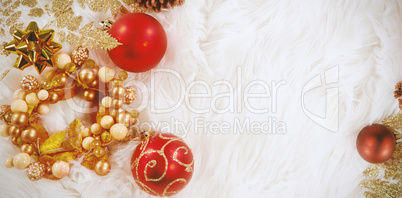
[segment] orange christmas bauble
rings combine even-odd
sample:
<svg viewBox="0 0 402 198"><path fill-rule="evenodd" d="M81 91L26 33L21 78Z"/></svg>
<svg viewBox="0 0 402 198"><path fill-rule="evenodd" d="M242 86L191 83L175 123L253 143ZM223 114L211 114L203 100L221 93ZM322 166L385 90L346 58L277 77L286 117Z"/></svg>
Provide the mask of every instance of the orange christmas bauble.
<svg viewBox="0 0 402 198"><path fill-rule="evenodd" d="M391 158L396 146L396 140L394 135L392 131L385 126L380 124L373 124L362 129L358 135L356 143L357 149L361 157L365 160L371 163L381 163L386 161Z"/></svg>
<svg viewBox="0 0 402 198"><path fill-rule="evenodd" d="M134 179L138 186L144 191L155 196L171 196L177 193L187 185L192 177L194 168L194 164L193 155L190 148L188 146L181 138L172 134L155 132L147 137L144 137L140 144L136 148L131 160L131 168Z"/></svg>

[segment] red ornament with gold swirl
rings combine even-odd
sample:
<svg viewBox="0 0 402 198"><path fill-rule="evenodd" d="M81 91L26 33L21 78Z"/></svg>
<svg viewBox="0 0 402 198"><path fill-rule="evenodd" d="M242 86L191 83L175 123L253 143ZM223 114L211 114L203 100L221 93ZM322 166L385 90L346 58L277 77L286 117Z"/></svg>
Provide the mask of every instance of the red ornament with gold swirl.
<svg viewBox="0 0 402 198"><path fill-rule="evenodd" d="M142 134L142 141L136 148L132 157L131 164L131 168L134 179L138 186L144 191L155 196L171 196L177 193L187 185L192 177L194 168L194 161L192 151L184 141L179 137L172 134L156 132L151 132Z"/></svg>

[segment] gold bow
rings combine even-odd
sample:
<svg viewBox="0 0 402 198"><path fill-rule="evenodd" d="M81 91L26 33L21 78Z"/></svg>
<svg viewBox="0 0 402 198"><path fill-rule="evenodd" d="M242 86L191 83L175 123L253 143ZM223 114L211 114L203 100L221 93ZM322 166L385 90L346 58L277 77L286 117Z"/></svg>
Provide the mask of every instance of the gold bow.
<svg viewBox="0 0 402 198"><path fill-rule="evenodd" d="M14 67L23 70L28 67L32 65L35 67L39 74L44 70L46 66L53 67L54 63L54 59L53 54L60 50L62 47L62 45L56 42L52 41L54 34L54 30L50 29L43 30L39 30L38 26L36 22L31 22L24 31L22 30L16 30L13 34L14 40L10 42L5 46L5 50L15 54L19 55L15 64L14 63Z"/></svg>

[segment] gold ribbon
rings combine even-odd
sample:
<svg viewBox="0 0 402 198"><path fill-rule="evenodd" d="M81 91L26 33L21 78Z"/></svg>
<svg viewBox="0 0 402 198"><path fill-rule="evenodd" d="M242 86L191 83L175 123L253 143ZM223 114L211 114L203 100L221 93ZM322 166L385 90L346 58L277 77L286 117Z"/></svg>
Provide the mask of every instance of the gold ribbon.
<svg viewBox="0 0 402 198"><path fill-rule="evenodd" d="M53 54L60 50L62 47L62 45L58 43L53 41L54 30L50 29L43 30L39 30L38 26L36 22L31 22L24 31L22 30L16 30L13 34L14 40L5 45L5 50L15 54L19 55L16 62L15 61L14 67L23 70L28 67L32 65L34 66L39 74L47 67L54 67L54 58Z"/></svg>

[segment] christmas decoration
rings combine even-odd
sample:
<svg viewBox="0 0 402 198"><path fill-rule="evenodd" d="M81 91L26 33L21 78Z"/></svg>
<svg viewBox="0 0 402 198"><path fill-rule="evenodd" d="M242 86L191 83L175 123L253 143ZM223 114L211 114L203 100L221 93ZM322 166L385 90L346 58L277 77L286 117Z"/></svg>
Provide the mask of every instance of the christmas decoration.
<svg viewBox="0 0 402 198"><path fill-rule="evenodd" d="M177 6L180 6L184 4L185 0L138 0L139 5L145 8L148 8L153 10L156 12L161 12L161 9L164 8L169 8Z"/></svg>
<svg viewBox="0 0 402 198"><path fill-rule="evenodd" d="M131 164L132 173L135 181L141 189L150 194L156 196L170 196L176 194L186 186L190 180L193 174L194 164L193 156L191 150L181 138L171 134L155 132L148 133L146 131L142 136L142 141L136 148L132 157Z"/></svg>
<svg viewBox="0 0 402 198"><path fill-rule="evenodd" d="M27 175L30 180L34 181L38 180L42 178L46 172L46 166L39 162L34 162L30 164L27 169Z"/></svg>
<svg viewBox="0 0 402 198"><path fill-rule="evenodd" d="M109 31L110 34L120 42L123 44L109 51L108 52L110 57L115 64L126 71L133 72L144 72L149 70L156 66L160 62L164 55L167 47L167 41L166 34L161 24L151 16L143 13L132 13L123 16L116 21L112 26Z"/></svg>
<svg viewBox="0 0 402 198"><path fill-rule="evenodd" d="M72 54L72 58L73 62L74 63L78 66L82 66L89 57L89 52L87 48L79 47L77 49L73 50Z"/></svg>
<svg viewBox="0 0 402 198"><path fill-rule="evenodd" d="M396 141L394 135L390 129L383 125L377 124L373 124L362 129L358 136L356 141L357 149L361 157L367 161L371 163L381 163L387 161L392 155L395 149Z"/></svg>
<svg viewBox="0 0 402 198"><path fill-rule="evenodd" d="M387 161L383 163L378 164L374 164L368 167L363 173L366 178L361 182L361 186L368 189L369 191L364 192L366 197L391 197L395 198L400 197L402 186L402 163L401 159L402 155L402 135L400 132L402 129L402 114L396 114L388 117L382 121L382 124L392 130L398 140L396 140L397 144L395 150L391 158Z"/></svg>
<svg viewBox="0 0 402 198"><path fill-rule="evenodd" d="M116 79L114 69L107 67L98 67L93 60L87 58L87 49L79 48L74 51L72 58L67 53L58 53L56 60L57 70L50 70L43 75L43 83L32 75L25 76L21 82L21 88L14 93L12 105L3 105L0 109L0 119L6 122L0 125L0 135L4 137L12 136L11 142L20 148L21 153L12 158L8 158L4 163L7 168L27 169L27 175L29 179L34 181L43 178L54 180L62 179L68 175L70 171L69 161L75 159L83 157L82 165L94 171L101 176L107 175L111 168L108 158L109 151L107 147L112 141L135 139L136 135L129 127L134 125L139 115L137 110L132 114L126 111L123 107L125 92L128 88L134 96L136 91L130 87L124 87L124 81L127 77L127 72L121 71ZM96 116L96 122L89 128L84 127L80 120L76 119L71 123L66 131L57 132L49 136L48 132L39 124L37 114L44 115L48 114L50 110L49 105L74 97L77 93L81 94L84 99L92 102L97 97L106 95L102 100L109 101L101 103ZM110 83L101 85L105 88L101 89L99 83L105 81ZM81 88L82 92L77 92Z"/></svg>
<svg viewBox="0 0 402 198"><path fill-rule="evenodd" d="M39 83L37 79L31 75L28 75L23 77L20 84L22 89L27 92L34 91L38 90L40 87Z"/></svg>
<svg viewBox="0 0 402 198"><path fill-rule="evenodd" d="M40 75L48 67L57 67L46 72L43 76L43 80L39 80L32 75L24 76L20 84L21 88L15 91L12 104L0 106L0 121L5 122L0 125L0 135L4 137L11 136L11 142L19 148L21 152L12 158L7 158L4 164L8 168L26 169L26 176L33 181L43 178L54 180L62 179L70 173L70 161L79 158L83 159L81 164L101 176L107 175L112 168L108 158L109 151L108 146L112 141L127 141L137 137L137 133L132 130L131 126L135 124L140 113L136 110L129 112L124 109L122 105L132 103L136 97L136 91L131 87L124 87L124 81L128 76L127 72L122 71L115 77L116 72L113 68L97 66L93 60L89 59L89 52L87 48L98 48L111 50L121 44L105 30L93 28L94 21L87 24L81 24L83 17L75 13L71 7L75 1L82 7L86 6L95 11L111 12L115 17L120 12L125 11L124 15L131 16L130 11L146 12L144 8L139 8L139 4L133 1L105 0L100 1L96 0L85 1L77 0L66 1L62 0L52 0L48 5L36 7L37 1L23 1L26 7L29 2L30 11L29 16L40 16L44 14L55 17L40 31L35 21L31 22L26 29L22 32L22 23L16 23L22 15L16 12L5 21L6 25L17 30L13 35L14 41L3 44L2 54L7 55L11 52L20 56L14 66L20 69L33 65ZM162 58L166 50L167 45L166 36L162 26L151 16L143 14L135 17L128 17L139 29L125 22L136 38L143 39L137 46L129 46L137 41L130 40L122 52L136 52L139 58L132 61L129 67L139 63L139 67L133 69L139 72L148 70L156 66ZM41 116L50 113L50 105L75 97L77 94L89 102L94 102L99 98L103 102L99 104L99 110L96 115L96 121L87 129L78 118L71 122L67 130L54 133L50 135L39 123ZM185 167L185 172L176 176L183 176L169 185L163 194L170 195L177 193L191 178L194 166L191 151L181 139L173 138L176 143L165 143L171 145L182 144L174 154L170 152L171 163ZM76 47L71 56L66 53L55 53L62 47L53 38L59 42L66 42ZM19 1L8 7L9 1L2 4L7 7L2 14L6 16L10 14L10 10L19 10ZM151 7L156 11L169 6L177 6L179 1L170 1ZM0 81L7 75L10 69L4 69ZM187 155L191 155L191 160L188 165L186 159L181 157ZM56 30L57 34L52 30L46 30L50 26ZM123 34L124 39L132 36ZM168 182L171 176L166 176Z"/></svg>
<svg viewBox="0 0 402 198"><path fill-rule="evenodd" d="M398 98L399 108L402 109L402 81L398 82L395 86L394 96L397 100Z"/></svg>
<svg viewBox="0 0 402 198"><path fill-rule="evenodd" d="M131 87L127 87L125 91L124 98L124 103L126 104L130 104L134 101L136 97L136 93L134 89Z"/></svg>
<svg viewBox="0 0 402 198"><path fill-rule="evenodd" d="M15 54L20 55L13 67L23 70L29 66L33 65L40 74L47 66L53 67L54 63L53 56L54 53L61 49L61 44L57 43L52 40L54 35L54 31L50 29L46 30L39 30L36 22L31 22L24 31L22 30L18 30L13 33L14 40L10 42L5 46L5 50Z"/></svg>

